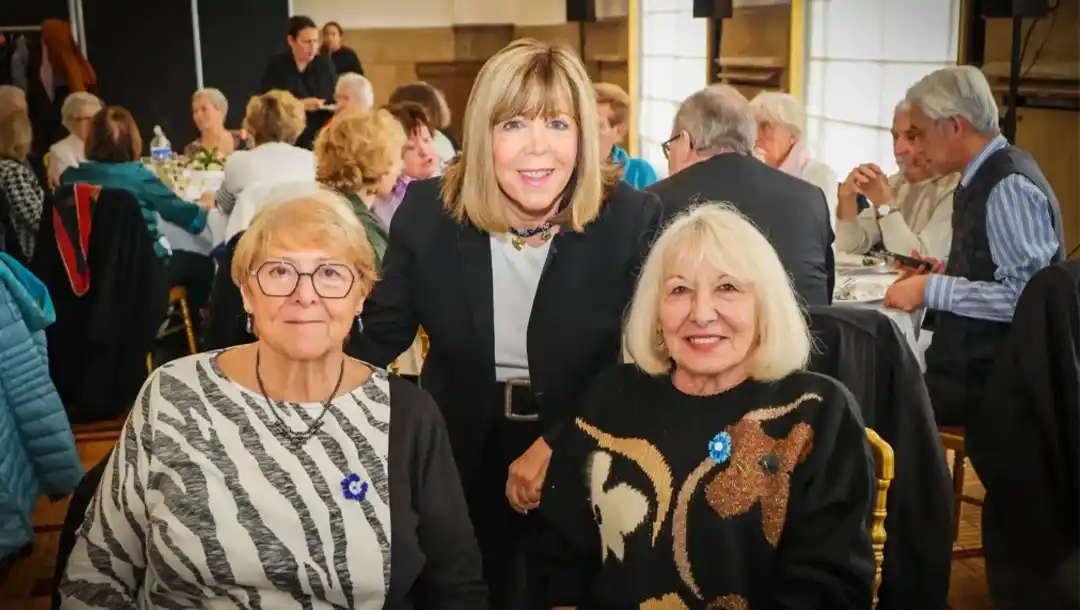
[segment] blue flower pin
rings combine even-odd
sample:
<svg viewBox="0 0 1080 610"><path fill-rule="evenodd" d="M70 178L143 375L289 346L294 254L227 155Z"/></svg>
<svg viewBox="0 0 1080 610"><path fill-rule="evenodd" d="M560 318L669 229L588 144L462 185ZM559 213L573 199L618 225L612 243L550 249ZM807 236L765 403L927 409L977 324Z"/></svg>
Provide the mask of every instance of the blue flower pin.
<svg viewBox="0 0 1080 610"><path fill-rule="evenodd" d="M732 439L729 433L725 431L721 431L712 438L709 443L709 454L712 459L719 464L724 464L730 458L732 447Z"/></svg>
<svg viewBox="0 0 1080 610"><path fill-rule="evenodd" d="M349 500L364 501L368 490L368 483L362 480L358 474L354 473L350 473L342 482L342 489L344 497Z"/></svg>

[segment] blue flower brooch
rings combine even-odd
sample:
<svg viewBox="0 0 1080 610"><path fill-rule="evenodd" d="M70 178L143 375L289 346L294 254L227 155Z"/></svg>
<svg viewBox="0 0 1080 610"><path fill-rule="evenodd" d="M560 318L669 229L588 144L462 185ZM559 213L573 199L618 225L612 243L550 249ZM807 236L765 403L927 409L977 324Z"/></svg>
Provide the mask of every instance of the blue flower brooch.
<svg viewBox="0 0 1080 610"><path fill-rule="evenodd" d="M721 431L714 436L709 442L709 455L717 464L723 464L727 462L730 457L732 449L732 439L729 433L725 431Z"/></svg>
<svg viewBox="0 0 1080 610"><path fill-rule="evenodd" d="M367 482L362 480L358 474L354 473L350 473L342 482L341 484L344 497L349 500L364 501L369 487Z"/></svg>

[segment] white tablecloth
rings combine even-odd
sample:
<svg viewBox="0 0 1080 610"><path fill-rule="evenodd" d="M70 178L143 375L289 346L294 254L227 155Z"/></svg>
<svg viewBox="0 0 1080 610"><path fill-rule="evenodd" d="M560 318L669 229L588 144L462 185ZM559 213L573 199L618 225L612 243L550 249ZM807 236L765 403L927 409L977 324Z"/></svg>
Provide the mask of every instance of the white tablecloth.
<svg viewBox="0 0 1080 610"><path fill-rule="evenodd" d="M206 225L202 233L194 235L178 225L164 220L158 214L158 224L160 233L167 238L172 249L192 252L208 256L216 244L221 242L225 223L220 212L215 209L210 211ZM216 192L225 176L223 171L193 171L188 174L189 184L181 196L186 200L194 202L207 192Z"/></svg>
<svg viewBox="0 0 1080 610"><path fill-rule="evenodd" d="M901 310L884 308L883 301L863 302L849 302L836 300L833 305L876 309L891 318L897 325L911 347L922 369L925 370L924 354L932 338L932 332L920 330L925 311L921 310L910 313ZM898 278L899 274L891 272L879 273L867 273L862 270L852 272L851 267L857 267L864 257L843 253L836 253L837 275L836 287L840 286L850 278L857 283L871 283L881 287L882 292Z"/></svg>

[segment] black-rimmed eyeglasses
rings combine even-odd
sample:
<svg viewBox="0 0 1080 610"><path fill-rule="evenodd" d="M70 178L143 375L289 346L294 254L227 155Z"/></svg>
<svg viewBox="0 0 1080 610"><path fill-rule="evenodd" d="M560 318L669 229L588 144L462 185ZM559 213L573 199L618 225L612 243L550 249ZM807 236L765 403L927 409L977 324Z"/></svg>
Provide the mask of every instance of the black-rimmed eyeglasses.
<svg viewBox="0 0 1080 610"><path fill-rule="evenodd" d="M681 131L670 138L666 141L661 143L661 148L666 160L670 158L670 149L671 145L677 141L685 132Z"/></svg>
<svg viewBox="0 0 1080 610"><path fill-rule="evenodd" d="M317 295L323 298L332 299L344 298L350 294L357 275L350 266L342 263L322 263L310 272L301 272L289 261L267 261L254 270L248 272L255 277L260 289L264 295L272 297L286 297L292 295L297 288L302 277L308 276Z"/></svg>

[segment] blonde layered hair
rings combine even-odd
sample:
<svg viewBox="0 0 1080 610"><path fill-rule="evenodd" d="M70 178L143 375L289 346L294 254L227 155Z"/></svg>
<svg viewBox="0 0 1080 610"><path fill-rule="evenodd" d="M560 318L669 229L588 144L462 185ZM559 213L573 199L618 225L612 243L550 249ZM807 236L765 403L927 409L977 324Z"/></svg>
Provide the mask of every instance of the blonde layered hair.
<svg viewBox="0 0 1080 610"><path fill-rule="evenodd" d="M243 123L244 129L250 134L256 145L273 142L283 142L293 145L306 127L306 114L303 104L292 93L282 90L272 90L251 98L247 106Z"/></svg>
<svg viewBox="0 0 1080 610"><path fill-rule="evenodd" d="M353 265L358 273L357 283L365 296L369 294L378 278L373 250L366 236L366 232L349 203L343 196L328 189L320 189L308 194L287 196L264 207L258 212L237 244L230 271L234 283L243 290L256 265L271 247L303 249L319 249L341 254L345 263Z"/></svg>
<svg viewBox="0 0 1080 610"><path fill-rule="evenodd" d="M407 141L405 132L398 120L387 110L380 109L351 112L335 116L320 132L315 143L315 152L317 159L316 175L319 182L348 193L358 193L362 190L373 188L400 163L401 151Z"/></svg>
<svg viewBox="0 0 1080 610"><path fill-rule="evenodd" d="M493 163L493 127L512 117L552 117L565 113L577 124L579 136L576 170L568 185L570 201L555 219L567 228L579 231L597 217L611 190L621 178L621 171L600 153L598 141L598 115L593 87L578 55L570 47L542 43L533 39L519 39L498 52L482 66L473 86L464 116L462 153L444 173L442 196L445 207L458 220L470 222L480 229L495 233L508 231L503 192L498 183Z"/></svg>
<svg viewBox="0 0 1080 610"><path fill-rule="evenodd" d="M768 239L743 215L727 203L703 203L678 216L656 241L639 277L624 329L624 351L627 358L649 375L669 374L672 369L671 356L663 340L659 317L664 282L672 268L690 256L697 265L708 264L748 286L756 306L756 338L747 359L748 374L753 379L763 381L779 380L807 366L812 342L809 327L787 273Z"/></svg>
<svg viewBox="0 0 1080 610"><path fill-rule="evenodd" d="M32 125L28 110L24 108L16 108L0 117L0 158L21 162L25 160L30 151L33 138Z"/></svg>

